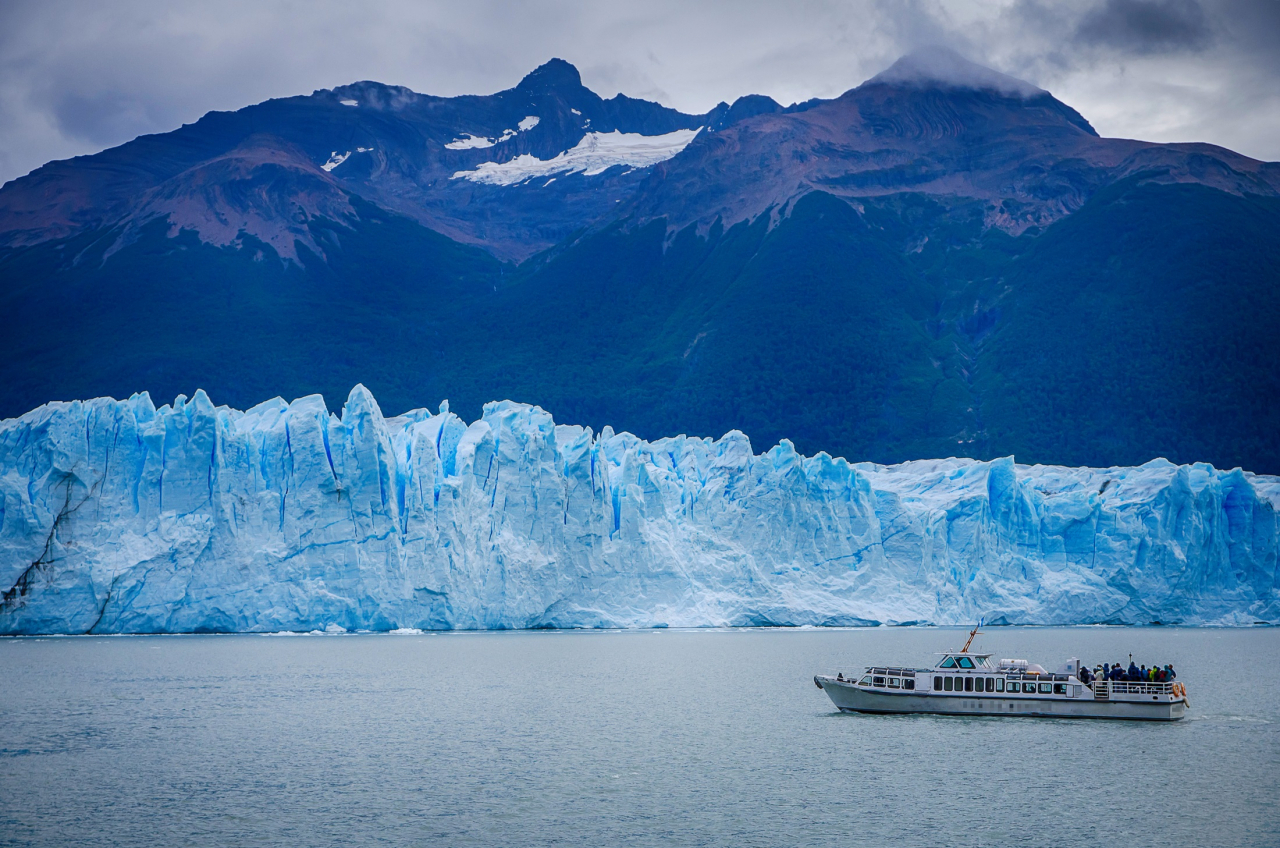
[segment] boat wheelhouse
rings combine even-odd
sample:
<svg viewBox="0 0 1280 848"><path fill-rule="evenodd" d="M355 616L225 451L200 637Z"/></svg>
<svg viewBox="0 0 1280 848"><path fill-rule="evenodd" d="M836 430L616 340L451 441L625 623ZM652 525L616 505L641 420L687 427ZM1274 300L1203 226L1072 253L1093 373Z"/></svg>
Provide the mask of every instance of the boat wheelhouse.
<svg viewBox="0 0 1280 848"><path fill-rule="evenodd" d="M862 674L851 677L816 675L814 681L841 711L869 713L925 713L951 715L1101 718L1173 721L1183 717L1188 706L1184 687L1178 682L1083 680L1079 660L1073 657L1052 673L1039 665L1022 659L1002 659L995 663L992 654L968 652L976 627L962 651L943 652L932 669L867 666Z"/></svg>

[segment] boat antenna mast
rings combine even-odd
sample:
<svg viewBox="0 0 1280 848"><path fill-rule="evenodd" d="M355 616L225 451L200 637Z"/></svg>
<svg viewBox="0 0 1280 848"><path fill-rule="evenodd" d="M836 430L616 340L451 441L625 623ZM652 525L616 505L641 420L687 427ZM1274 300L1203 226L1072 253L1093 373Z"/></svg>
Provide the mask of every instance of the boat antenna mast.
<svg viewBox="0 0 1280 848"><path fill-rule="evenodd" d="M979 629L982 625L984 619L980 619L973 629L970 631L968 639L961 651L961 653L968 653L970 647L976 635L979 635Z"/></svg>

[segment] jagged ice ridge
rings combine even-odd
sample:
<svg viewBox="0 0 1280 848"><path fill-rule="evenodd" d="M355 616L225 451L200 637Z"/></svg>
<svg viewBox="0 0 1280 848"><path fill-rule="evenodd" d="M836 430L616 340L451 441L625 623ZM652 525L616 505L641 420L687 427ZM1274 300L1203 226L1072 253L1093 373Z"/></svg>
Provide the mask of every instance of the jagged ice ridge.
<svg viewBox="0 0 1280 848"><path fill-rule="evenodd" d="M270 401L245 412L214 406L202 391L157 410L148 396L50 404L0 426L0 633L72 633L790 625L852 625L907 622L1142 623L1246 624L1280 619L1277 597L1277 518L1280 478L1154 461L1137 468L1076 469L954 459L883 466L798 454L787 440L758 456L738 431L717 440L676 437L647 442L629 434L558 425L538 406L494 402L469 426L447 409L384 418L370 393L358 385L337 418L318 396Z"/></svg>

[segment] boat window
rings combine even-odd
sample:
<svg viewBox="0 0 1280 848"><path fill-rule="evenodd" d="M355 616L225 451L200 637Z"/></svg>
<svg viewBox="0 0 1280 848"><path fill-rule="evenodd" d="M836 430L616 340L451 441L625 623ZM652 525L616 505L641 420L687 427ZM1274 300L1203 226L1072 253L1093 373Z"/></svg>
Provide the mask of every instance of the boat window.
<svg viewBox="0 0 1280 848"><path fill-rule="evenodd" d="M934 691L942 691L943 687L943 678L940 676L934 676L934 685L933 687Z"/></svg>
<svg viewBox="0 0 1280 848"><path fill-rule="evenodd" d="M873 685L879 687L885 687L885 678L881 676L875 676L873 681Z"/></svg>
<svg viewBox="0 0 1280 848"><path fill-rule="evenodd" d="M896 677L889 677L888 684L889 688L900 688L900 678Z"/></svg>
<svg viewBox="0 0 1280 848"><path fill-rule="evenodd" d="M948 656L940 665L939 667L948 669L956 667L955 662L955 658Z"/></svg>
<svg viewBox="0 0 1280 848"><path fill-rule="evenodd" d="M1060 683L1054 683L1053 688L1054 694L1065 695L1066 693L1066 684Z"/></svg>
<svg viewBox="0 0 1280 848"><path fill-rule="evenodd" d="M998 678L994 680L995 690L997 692L1003 692L1005 688L1004 683L1005 683L1004 679Z"/></svg>
<svg viewBox="0 0 1280 848"><path fill-rule="evenodd" d="M944 691L953 691L953 678L949 676L944 678Z"/></svg>
<svg viewBox="0 0 1280 848"><path fill-rule="evenodd" d="M1047 694L1051 693L1052 689L1052 684L1043 682L1039 684L1039 692L1043 694Z"/></svg>
<svg viewBox="0 0 1280 848"><path fill-rule="evenodd" d="M862 678L859 682L860 685L871 685L872 680L870 674Z"/></svg>
<svg viewBox="0 0 1280 848"><path fill-rule="evenodd" d="M964 685L965 691L974 691L974 679L971 677L966 677Z"/></svg>
<svg viewBox="0 0 1280 848"><path fill-rule="evenodd" d="M994 682L995 682L993 678L986 678L985 685L985 691L990 693L994 691Z"/></svg>
<svg viewBox="0 0 1280 848"><path fill-rule="evenodd" d="M1007 692L1012 693L1018 693L1020 689L1019 683L1015 681L1009 681L1007 685Z"/></svg>
<svg viewBox="0 0 1280 848"><path fill-rule="evenodd" d="M975 667L973 661L968 657L960 657L956 659L957 665L961 668L968 669L972 669Z"/></svg>
<svg viewBox="0 0 1280 848"><path fill-rule="evenodd" d="M915 690L915 680L911 678L905 678L903 681L903 688L907 690Z"/></svg>

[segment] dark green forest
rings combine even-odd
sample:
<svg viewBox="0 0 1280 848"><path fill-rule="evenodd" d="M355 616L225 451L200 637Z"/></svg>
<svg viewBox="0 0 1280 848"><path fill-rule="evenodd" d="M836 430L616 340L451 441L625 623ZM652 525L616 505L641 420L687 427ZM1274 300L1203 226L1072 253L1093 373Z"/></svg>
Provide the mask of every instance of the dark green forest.
<svg viewBox="0 0 1280 848"><path fill-rule="evenodd" d="M1016 237L983 226L983 206L901 194L863 203L861 211L825 193L809 194L778 219L670 233L662 220L635 227L626 221L582 232L517 267L353 198L361 219L355 224L313 220L310 227L325 256L304 251L296 264L251 239L226 249L203 244L191 232L168 238L162 221L123 242L118 231L99 231L0 254L0 416L15 417L47 401L151 391L158 404L203 387L216 402L244 409L271 397L321 393L336 411L356 382L369 386L388 415L450 399L452 410L472 420L486 401L507 398L542 405L561 422L630 430L645 438L745 431L758 451L786 437L800 449L880 462L955 455L1072 465L1138 464L1156 457L1280 474L1280 199L1235 196L1202 186L1157 184L1134 178L1108 188L1053 226Z"/></svg>

